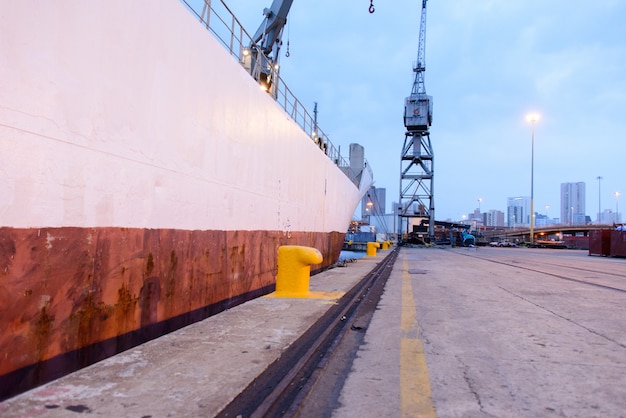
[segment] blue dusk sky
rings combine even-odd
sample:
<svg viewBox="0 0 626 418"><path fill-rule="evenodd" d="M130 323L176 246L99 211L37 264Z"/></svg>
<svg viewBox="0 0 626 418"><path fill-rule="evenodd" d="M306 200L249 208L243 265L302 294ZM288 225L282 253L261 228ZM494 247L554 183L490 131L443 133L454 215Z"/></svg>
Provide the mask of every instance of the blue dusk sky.
<svg viewBox="0 0 626 418"><path fill-rule="evenodd" d="M525 116L532 111L541 115L535 126L534 185L535 211L554 217L559 217L561 182L586 182L586 212L595 222L600 198L602 210L616 208L615 192L622 193L617 205L626 209L626 37L626 0L599 0L592 2L577 0L429 0L427 14L425 91L435 100L431 133L434 156L435 218L457 220L477 208L480 197L482 212L494 209L506 212L507 197L530 196L531 148L531 125ZM405 135L403 120L404 99L410 94L414 80L413 66L417 59L421 0L374 0L375 14L368 13L369 0L294 0L284 35L280 61L282 78L311 113L317 101L319 125L346 157L349 143L360 142L374 171L375 187L386 188L388 212L392 202L398 200L400 176L400 155ZM263 8L271 6L271 0L240 0L226 2L250 34L255 32L261 21ZM288 39L290 56L284 56Z"/></svg>

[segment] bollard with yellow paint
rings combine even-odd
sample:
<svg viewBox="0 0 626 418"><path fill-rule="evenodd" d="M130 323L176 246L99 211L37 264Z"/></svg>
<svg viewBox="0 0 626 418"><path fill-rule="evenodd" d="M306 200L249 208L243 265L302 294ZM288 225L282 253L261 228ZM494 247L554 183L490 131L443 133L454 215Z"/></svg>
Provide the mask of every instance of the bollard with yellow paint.
<svg viewBox="0 0 626 418"><path fill-rule="evenodd" d="M387 241L383 241L382 244L382 248L380 249L384 250L387 250L389 247L389 242Z"/></svg>
<svg viewBox="0 0 626 418"><path fill-rule="evenodd" d="M380 244L377 242L368 242L367 245L366 256L376 256L376 249L379 248L380 248Z"/></svg>
<svg viewBox="0 0 626 418"><path fill-rule="evenodd" d="M314 264L319 264L323 261L323 257L320 251L315 248L303 246L291 245L279 246L278 253L278 269L276 281L276 297L307 297L309 292L310 266Z"/></svg>

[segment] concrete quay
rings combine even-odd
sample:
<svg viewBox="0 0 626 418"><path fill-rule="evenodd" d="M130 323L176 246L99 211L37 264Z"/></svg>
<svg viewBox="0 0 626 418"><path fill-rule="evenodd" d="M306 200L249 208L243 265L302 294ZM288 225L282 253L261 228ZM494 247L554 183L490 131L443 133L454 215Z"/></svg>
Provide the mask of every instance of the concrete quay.
<svg viewBox="0 0 626 418"><path fill-rule="evenodd" d="M313 276L310 281L311 298L277 298L270 295L253 300L127 351L0 403L0 417L68 417L77 412L109 417L210 417L217 414L274 361L340 297L373 269L390 251L380 252L374 257L362 258L344 268L335 268Z"/></svg>
<svg viewBox="0 0 626 418"><path fill-rule="evenodd" d="M381 300L338 398L332 401L333 417L429 416L450 417L625 417L626 409L626 259L591 257L583 251L512 248L406 248L401 249ZM312 277L310 285L315 298L299 299L259 298L50 383L0 403L1 417L67 417L79 412L116 417L215 416L339 298L389 253L381 250L376 257L363 258L345 268L336 268Z"/></svg>

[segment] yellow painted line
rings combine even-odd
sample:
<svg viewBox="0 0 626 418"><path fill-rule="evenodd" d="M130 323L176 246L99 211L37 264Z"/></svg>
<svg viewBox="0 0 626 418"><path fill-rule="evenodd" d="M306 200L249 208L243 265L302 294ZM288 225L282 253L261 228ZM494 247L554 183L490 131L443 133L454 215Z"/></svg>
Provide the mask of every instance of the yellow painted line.
<svg viewBox="0 0 626 418"><path fill-rule="evenodd" d="M432 394L429 375L422 341L419 338L419 328L412 288L411 277L408 272L408 263L404 255L402 265L402 291L401 324L402 335L400 349L400 385L401 417L436 417L436 413L432 398Z"/></svg>
<svg viewBox="0 0 626 418"><path fill-rule="evenodd" d="M309 291L304 297L299 293L294 293L293 296L283 292L283 295L277 296L275 292L269 294L264 296L266 298L287 298L310 299L335 300L341 298L346 292L330 291Z"/></svg>

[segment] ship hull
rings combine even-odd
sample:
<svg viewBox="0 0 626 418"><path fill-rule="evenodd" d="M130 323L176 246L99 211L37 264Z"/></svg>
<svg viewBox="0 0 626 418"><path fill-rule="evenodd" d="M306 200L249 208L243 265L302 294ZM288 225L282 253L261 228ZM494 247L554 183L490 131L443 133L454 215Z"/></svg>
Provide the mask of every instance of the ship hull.
<svg viewBox="0 0 626 418"><path fill-rule="evenodd" d="M0 228L0 245L5 271L13 273L4 276L0 293L3 328L0 344L4 352L0 382L6 397L60 376L274 290L275 286L277 248L283 244L310 245L329 255L338 255L343 241L342 233L291 233L289 237L281 231L193 231L168 229L94 228L65 227L28 229ZM312 267L313 271L328 266L328 262Z"/></svg>
<svg viewBox="0 0 626 418"><path fill-rule="evenodd" d="M312 267L313 273L330 265L337 259L351 215L372 178L356 186L246 73L178 2L70 0L61 3L29 1L7 3L0 14L0 60L13 63L0 69L0 165L3 175L0 181L0 319L0 400L273 290L275 286L277 248L281 245L307 245L321 250L325 261Z"/></svg>

